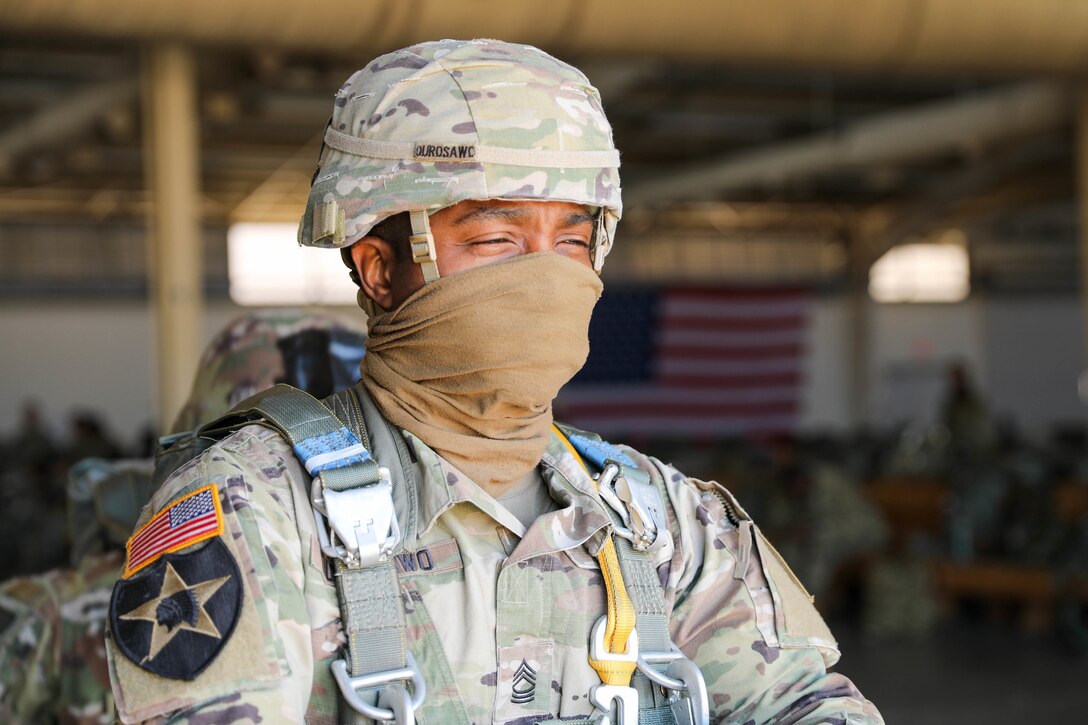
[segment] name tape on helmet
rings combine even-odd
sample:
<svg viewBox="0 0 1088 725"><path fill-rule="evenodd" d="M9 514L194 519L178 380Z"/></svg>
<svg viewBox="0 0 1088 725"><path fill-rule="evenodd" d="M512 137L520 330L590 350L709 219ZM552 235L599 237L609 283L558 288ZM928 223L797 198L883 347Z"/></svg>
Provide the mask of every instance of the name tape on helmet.
<svg viewBox="0 0 1088 725"><path fill-rule="evenodd" d="M452 161L461 161L476 162L477 148L474 144L462 144L452 145L421 142L414 144L414 159L429 160L436 159Z"/></svg>
<svg viewBox="0 0 1088 725"><path fill-rule="evenodd" d="M567 151L518 149L468 144L444 144L436 142L402 143L360 138L343 133L330 127L326 131L324 139L327 146L340 152L363 157L385 160L434 160L549 168L618 168L620 164L619 154L615 149L594 151ZM467 157L468 149L472 149L473 157ZM416 156L421 149L424 155ZM462 149L466 155L461 157Z"/></svg>

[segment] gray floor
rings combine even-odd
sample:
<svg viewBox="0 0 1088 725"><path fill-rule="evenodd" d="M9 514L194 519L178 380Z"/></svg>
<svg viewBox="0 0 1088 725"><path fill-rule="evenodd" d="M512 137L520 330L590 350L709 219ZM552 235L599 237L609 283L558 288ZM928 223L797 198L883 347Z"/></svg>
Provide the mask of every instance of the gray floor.
<svg viewBox="0 0 1088 725"><path fill-rule="evenodd" d="M1000 725L1005 723L1021 725L1088 724L1088 657L1074 655L1057 640L1056 635L1024 635L1005 625L962 623L956 626L945 625L934 638L921 642L868 643L846 624L832 625L845 654L836 669L852 679L866 696L877 704L889 725L921 724L926 725Z"/></svg>

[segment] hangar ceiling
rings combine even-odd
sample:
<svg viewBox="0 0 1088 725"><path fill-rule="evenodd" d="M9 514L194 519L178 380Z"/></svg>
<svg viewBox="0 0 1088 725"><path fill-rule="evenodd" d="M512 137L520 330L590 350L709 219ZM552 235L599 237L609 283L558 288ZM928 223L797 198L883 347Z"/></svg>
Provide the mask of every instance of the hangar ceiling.
<svg viewBox="0 0 1088 725"><path fill-rule="evenodd" d="M1065 292L1077 287L1077 217L1073 179L1072 90L1063 80L912 70L858 71L782 68L689 58L651 58L570 51L561 56L581 67L600 88L622 155L627 207L618 247L607 273L614 278L811 282L831 289L847 285L853 272L893 244L958 228L969 238L975 288L995 292ZM0 295L145 294L145 221L149 206L142 143L141 40L0 29ZM349 56L310 49L240 48L219 45L199 47L200 164L207 286L215 294L226 285L224 230L231 221L294 221L305 197L332 94L346 76L382 49L374 48Z"/></svg>

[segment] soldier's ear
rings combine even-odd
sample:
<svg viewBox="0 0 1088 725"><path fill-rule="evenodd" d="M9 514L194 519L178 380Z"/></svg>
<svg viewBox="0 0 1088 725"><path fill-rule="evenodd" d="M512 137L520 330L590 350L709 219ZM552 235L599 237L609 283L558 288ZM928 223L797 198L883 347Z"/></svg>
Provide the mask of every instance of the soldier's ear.
<svg viewBox="0 0 1088 725"><path fill-rule="evenodd" d="M365 236L354 243L350 249L350 256L359 277L361 288L364 294L382 308L388 310L393 308L393 277L396 264L395 251L391 243L377 236Z"/></svg>

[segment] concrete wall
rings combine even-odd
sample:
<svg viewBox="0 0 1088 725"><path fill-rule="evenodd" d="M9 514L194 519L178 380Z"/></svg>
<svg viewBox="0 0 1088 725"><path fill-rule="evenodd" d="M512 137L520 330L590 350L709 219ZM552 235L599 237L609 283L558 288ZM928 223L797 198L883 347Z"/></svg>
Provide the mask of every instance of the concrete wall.
<svg viewBox="0 0 1088 725"><path fill-rule="evenodd" d="M1077 377L1085 370L1082 314L1078 299L1054 297L1016 300L994 300L989 302L983 326L985 330L987 366L987 388L993 409L997 414L1012 417L1025 427L1034 428L1056 421L1084 421L1088 415L1088 409L1077 396Z"/></svg>
<svg viewBox="0 0 1088 725"><path fill-rule="evenodd" d="M1088 411L1077 398L1077 377L1084 368L1082 317L1079 300L1076 296L991 298L975 296L963 303L952 305L868 305L869 364L866 408L868 421L876 425L894 425L905 420L931 422L937 415L947 382L948 365L955 360L963 362L995 415L1013 420L1030 432L1044 433L1055 424L1083 421ZM849 301L841 296L817 300L810 319L802 428L840 430L851 427L850 399L854 376L850 354L851 323Z"/></svg>
<svg viewBox="0 0 1088 725"><path fill-rule="evenodd" d="M6 436L16 427L24 400L38 400L56 434L65 436L68 415L77 409L99 412L123 445L131 442L141 428L153 420L155 362L152 335L153 318L148 308L141 302L66 301L51 303L0 303L0 340L4 340L0 362L0 435ZM226 301L208 305L201 347L227 323L246 310Z"/></svg>
<svg viewBox="0 0 1088 725"><path fill-rule="evenodd" d="M868 305L870 349L866 408L870 422L887 426L906 419L932 420L943 394L948 361L965 360L996 414L1013 418L1029 430L1043 431L1055 423L1084 419L1085 413L1076 395L1076 379L1084 364L1079 299L1072 297L973 299L958 305ZM38 399L54 425L61 426L74 408L99 411L126 443L151 419L153 373L152 318L142 302L0 303L0 340L4 340L0 366L0 435L7 435L16 425L23 400ZM851 392L855 381L851 363L849 300L841 296L817 299L809 319L807 364L801 423L805 429L845 430L851 426ZM225 301L209 305L204 340L244 310ZM345 308L343 315L362 314Z"/></svg>

